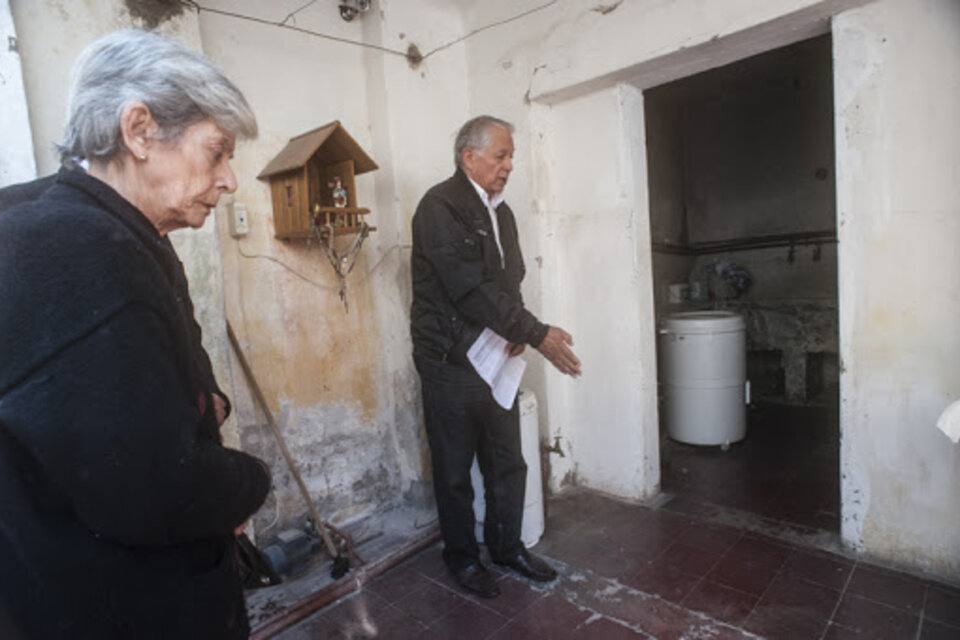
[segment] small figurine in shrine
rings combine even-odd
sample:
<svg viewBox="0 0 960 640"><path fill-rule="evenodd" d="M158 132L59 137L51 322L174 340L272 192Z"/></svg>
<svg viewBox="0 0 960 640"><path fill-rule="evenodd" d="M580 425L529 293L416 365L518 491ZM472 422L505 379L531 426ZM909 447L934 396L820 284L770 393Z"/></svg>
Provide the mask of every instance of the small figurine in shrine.
<svg viewBox="0 0 960 640"><path fill-rule="evenodd" d="M330 185L332 188L332 203L334 207L341 208L346 207L348 201L346 189L342 185L341 177L334 177L333 181Z"/></svg>

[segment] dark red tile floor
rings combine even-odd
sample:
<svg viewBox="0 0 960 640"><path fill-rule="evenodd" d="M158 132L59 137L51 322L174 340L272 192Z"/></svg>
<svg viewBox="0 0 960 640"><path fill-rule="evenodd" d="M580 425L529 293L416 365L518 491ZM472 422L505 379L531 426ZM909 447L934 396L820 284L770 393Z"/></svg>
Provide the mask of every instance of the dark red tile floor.
<svg viewBox="0 0 960 640"><path fill-rule="evenodd" d="M443 566L437 544L363 586L362 590L316 613L275 637L290 640L305 638L450 638L463 639L666 638L870 638L960 638L960 589L870 565L745 527L722 522L696 502L677 498L654 508L627 504L592 493L578 492L549 500L546 534L533 551L550 560L560 572L559 580L546 586L498 572L502 595L494 600L476 599L461 593Z"/></svg>
<svg viewBox="0 0 960 640"><path fill-rule="evenodd" d="M661 485L665 492L751 513L775 520L827 531L839 532L840 490L838 411L836 405L803 406L769 402L750 405L747 414L747 436L724 452L718 447L701 447L678 443L663 434L661 438Z"/></svg>

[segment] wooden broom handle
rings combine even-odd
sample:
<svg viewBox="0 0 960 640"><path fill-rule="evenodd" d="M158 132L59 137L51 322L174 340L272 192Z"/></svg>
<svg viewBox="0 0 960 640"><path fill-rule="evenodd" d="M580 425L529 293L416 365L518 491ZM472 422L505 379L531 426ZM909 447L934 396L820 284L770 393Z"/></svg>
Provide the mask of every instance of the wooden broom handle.
<svg viewBox="0 0 960 640"><path fill-rule="evenodd" d="M231 325L228 319L227 324L228 337L252 390L254 398L260 406L275 437L281 451L306 503L310 514L313 519L331 558L337 558L339 554L329 535L324 521L318 513L307 488L298 470L280 429L274 419L252 370L243 353Z"/></svg>

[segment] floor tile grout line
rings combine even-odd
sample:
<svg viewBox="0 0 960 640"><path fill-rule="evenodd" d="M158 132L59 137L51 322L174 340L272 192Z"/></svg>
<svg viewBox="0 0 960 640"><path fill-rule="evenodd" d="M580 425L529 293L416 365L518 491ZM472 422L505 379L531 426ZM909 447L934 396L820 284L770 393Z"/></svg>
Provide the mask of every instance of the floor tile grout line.
<svg viewBox="0 0 960 640"><path fill-rule="evenodd" d="M711 567L711 568L704 572L686 595L681 600L677 605L682 606L690 596L704 581L709 573L713 571L716 567L724 558L744 536L744 532L740 529L739 533L739 537L725 550Z"/></svg>
<svg viewBox="0 0 960 640"><path fill-rule="evenodd" d="M741 624L739 628L743 629L743 626L755 611L779 576L783 573L790 555L795 551L795 544L794 547L784 558L773 577L764 589Z"/></svg>
<svg viewBox="0 0 960 640"><path fill-rule="evenodd" d="M925 618L925 612L930 590L929 585L924 585L924 597L919 616L918 625L916 631L915 640L920 640Z"/></svg>
<svg viewBox="0 0 960 640"><path fill-rule="evenodd" d="M840 595L832 611L828 620L828 623L821 635L821 640L825 639L826 635L834 621L836 615L842 603L848 592L849 587L857 568L860 565L859 560L854 560L853 565L841 590L840 591Z"/></svg>
<svg viewBox="0 0 960 640"><path fill-rule="evenodd" d="M546 596L548 592L544 591L533 590L540 595L511 617L508 617L504 614L476 599L471 598L470 595L454 588L442 581L421 573L422 576L464 600L478 605L507 619L508 623L513 620L521 613L527 610L535 603ZM505 579L512 580L516 580L507 574L503 574Z"/></svg>
<svg viewBox="0 0 960 640"><path fill-rule="evenodd" d="M428 625L424 625L425 631L429 631L438 623L442 620L448 617L458 609L464 607L467 603L471 603L484 606L479 603L469 598L458 593L463 601L460 605L444 615L437 618ZM501 613L485 607L482 607L504 618L505 622L485 636L485 640L494 636L513 621L513 619L506 616Z"/></svg>

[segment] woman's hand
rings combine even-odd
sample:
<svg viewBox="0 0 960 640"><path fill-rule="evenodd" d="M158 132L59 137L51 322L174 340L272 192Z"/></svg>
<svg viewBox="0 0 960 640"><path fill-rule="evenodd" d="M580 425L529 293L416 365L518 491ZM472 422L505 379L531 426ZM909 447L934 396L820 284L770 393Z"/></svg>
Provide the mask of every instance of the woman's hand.
<svg viewBox="0 0 960 640"><path fill-rule="evenodd" d="M215 393L211 394L215 416L218 427L222 425L226 417L226 403L222 397Z"/></svg>

